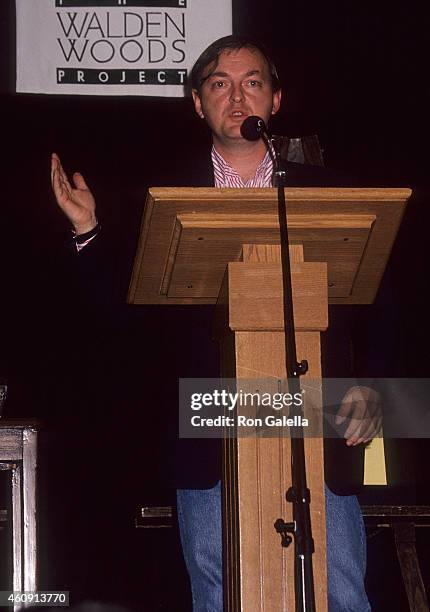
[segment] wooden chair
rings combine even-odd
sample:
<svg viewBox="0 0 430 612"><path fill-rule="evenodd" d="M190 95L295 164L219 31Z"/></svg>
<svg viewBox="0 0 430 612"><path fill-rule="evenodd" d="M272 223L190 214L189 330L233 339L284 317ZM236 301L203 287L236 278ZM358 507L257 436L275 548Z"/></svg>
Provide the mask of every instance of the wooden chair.
<svg viewBox="0 0 430 612"><path fill-rule="evenodd" d="M416 547L416 535L415 528L420 527L430 527L430 506L401 505L397 506L387 505L362 505L362 512L367 529L376 528L376 529L389 528L393 531L398 559L411 612L429 612L429 604L422 577Z"/></svg>

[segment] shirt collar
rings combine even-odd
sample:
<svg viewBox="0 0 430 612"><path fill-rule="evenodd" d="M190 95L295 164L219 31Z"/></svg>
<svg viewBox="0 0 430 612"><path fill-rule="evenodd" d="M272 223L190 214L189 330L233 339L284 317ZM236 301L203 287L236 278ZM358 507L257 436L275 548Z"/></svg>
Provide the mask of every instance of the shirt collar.
<svg viewBox="0 0 430 612"><path fill-rule="evenodd" d="M212 162L214 167L215 181L215 186L256 187L268 187L272 186L273 163L268 150L260 162L253 177L252 177L245 183L240 176L221 155L216 149L213 144L211 154Z"/></svg>

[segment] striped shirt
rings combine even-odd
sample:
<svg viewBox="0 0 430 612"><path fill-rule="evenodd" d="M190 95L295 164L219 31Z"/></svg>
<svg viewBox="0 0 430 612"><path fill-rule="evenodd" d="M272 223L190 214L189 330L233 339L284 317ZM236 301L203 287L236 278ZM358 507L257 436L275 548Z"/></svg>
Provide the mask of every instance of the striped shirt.
<svg viewBox="0 0 430 612"><path fill-rule="evenodd" d="M250 188L263 188L272 186L273 170L273 163L268 151L256 169L255 175L245 183L240 176L224 159L216 150L214 146L212 148L211 157L214 171L215 187Z"/></svg>
<svg viewBox="0 0 430 612"><path fill-rule="evenodd" d="M92 237L81 243L79 243L77 242L75 236L74 238L75 242L75 246L78 253L80 251L87 246L98 234L99 233L95 234Z"/></svg>
<svg viewBox="0 0 430 612"><path fill-rule="evenodd" d="M87 246L100 232L101 228L99 223L97 222L96 226L90 231L85 234L80 236L76 235L76 233L73 229L72 232L74 242L77 252L79 252Z"/></svg>

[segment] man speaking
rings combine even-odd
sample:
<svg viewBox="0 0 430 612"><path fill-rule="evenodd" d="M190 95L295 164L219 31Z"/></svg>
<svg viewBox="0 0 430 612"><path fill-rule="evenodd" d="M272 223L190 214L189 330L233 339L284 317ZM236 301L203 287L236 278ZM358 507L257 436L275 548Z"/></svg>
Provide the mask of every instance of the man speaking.
<svg viewBox="0 0 430 612"><path fill-rule="evenodd" d="M267 124L271 116L278 112L281 102L281 88L275 65L265 49L259 42L243 37L229 36L213 42L201 55L191 71L191 86L195 112L211 129L213 145L211 151L202 151L202 155L180 173L184 185L247 188L272 186L273 163L263 139L247 140L241 134L241 125L248 116L258 115ZM194 612L221 612L223 608L221 510L218 458L215 452L212 460L206 456L206 469L195 478L178 478L177 507L183 552L191 582ZM368 612L370 608L364 587L365 561L365 546L364 527L357 498L343 486L341 496L326 486L328 580L329 612L353 611ZM73 225L76 245L75 257L89 256L95 242L103 240L97 220L95 200L82 175L76 172L73 177L73 184L68 180L57 155L52 155L52 183L57 203ZM374 398L370 389L361 389L359 400L355 389L346 394L340 408L340 417L354 416L353 411L359 409L361 419L347 429L344 440L340 440L344 451L354 453L377 433L378 423L371 415ZM323 168L287 163L287 186L334 186L334 179ZM191 462L183 461L184 469L192 471ZM206 440L201 440L201 453L205 454Z"/></svg>

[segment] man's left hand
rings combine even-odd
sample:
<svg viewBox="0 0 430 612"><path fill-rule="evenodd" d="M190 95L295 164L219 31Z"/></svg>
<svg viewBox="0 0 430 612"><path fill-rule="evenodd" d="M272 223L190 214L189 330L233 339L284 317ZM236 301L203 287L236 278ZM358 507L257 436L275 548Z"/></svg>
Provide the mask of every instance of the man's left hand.
<svg viewBox="0 0 430 612"><path fill-rule="evenodd" d="M335 420L336 425L340 425L348 419L349 424L344 434L347 446L355 446L362 443L367 443L380 433L382 425L382 415L380 394L373 389L365 386L354 386L348 390L343 399Z"/></svg>

